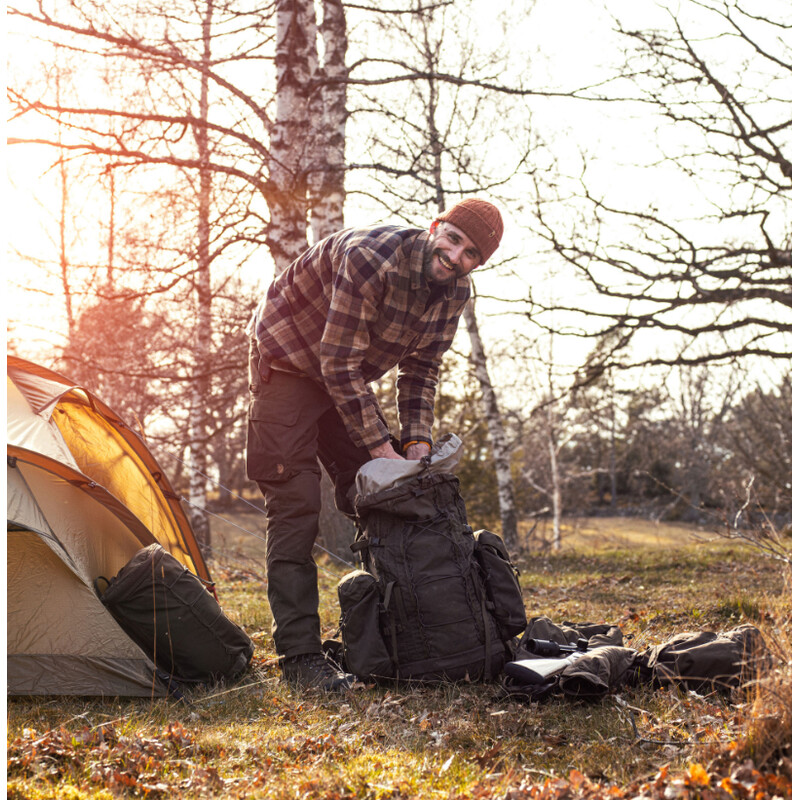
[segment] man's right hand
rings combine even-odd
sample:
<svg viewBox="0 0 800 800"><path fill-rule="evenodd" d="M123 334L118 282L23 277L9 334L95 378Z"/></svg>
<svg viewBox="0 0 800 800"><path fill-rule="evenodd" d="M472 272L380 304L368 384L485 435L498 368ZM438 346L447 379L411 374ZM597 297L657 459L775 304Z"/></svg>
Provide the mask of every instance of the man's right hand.
<svg viewBox="0 0 800 800"><path fill-rule="evenodd" d="M392 446L390 441L386 441L377 447L370 450L371 457L374 459L381 458L388 458L405 460L402 456L397 453Z"/></svg>

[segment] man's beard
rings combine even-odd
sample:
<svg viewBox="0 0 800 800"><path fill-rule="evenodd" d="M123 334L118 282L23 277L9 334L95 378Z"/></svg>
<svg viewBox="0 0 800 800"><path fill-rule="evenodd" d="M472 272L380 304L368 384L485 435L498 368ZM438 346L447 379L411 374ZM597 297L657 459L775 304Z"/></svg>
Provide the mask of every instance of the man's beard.
<svg viewBox="0 0 800 800"><path fill-rule="evenodd" d="M454 282L461 276L458 271L457 267L453 266L447 257L443 255L441 249L433 249L423 258L423 273L427 281L435 285L447 285ZM443 266L452 267L451 271L448 271L446 275L442 277L438 277L434 271L434 258L437 257Z"/></svg>

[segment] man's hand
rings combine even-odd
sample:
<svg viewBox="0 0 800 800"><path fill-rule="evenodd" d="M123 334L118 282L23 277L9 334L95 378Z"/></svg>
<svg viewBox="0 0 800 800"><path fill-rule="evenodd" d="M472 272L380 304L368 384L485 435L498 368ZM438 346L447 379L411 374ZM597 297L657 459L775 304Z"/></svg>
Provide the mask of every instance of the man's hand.
<svg viewBox="0 0 800 800"><path fill-rule="evenodd" d="M390 441L386 441L377 447L370 450L371 457L374 459L380 458L403 459L403 456L396 453L392 446Z"/></svg>
<svg viewBox="0 0 800 800"><path fill-rule="evenodd" d="M425 443L416 443L410 445L405 452L405 458L408 460L420 460L428 455L431 451L430 447Z"/></svg>

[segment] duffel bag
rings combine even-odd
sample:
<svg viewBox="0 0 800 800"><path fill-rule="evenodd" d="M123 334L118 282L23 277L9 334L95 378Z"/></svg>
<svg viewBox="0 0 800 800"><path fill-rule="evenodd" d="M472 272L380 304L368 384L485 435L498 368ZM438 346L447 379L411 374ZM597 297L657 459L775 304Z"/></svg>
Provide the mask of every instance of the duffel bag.
<svg viewBox="0 0 800 800"><path fill-rule="evenodd" d="M216 600L208 591L201 580L157 543L141 550L109 581L102 577L94 582L101 601L122 628L154 662L159 669L181 682L198 683L235 680L247 669L254 650L254 645L243 629L227 618ZM100 581L108 584L104 591L100 590Z"/></svg>

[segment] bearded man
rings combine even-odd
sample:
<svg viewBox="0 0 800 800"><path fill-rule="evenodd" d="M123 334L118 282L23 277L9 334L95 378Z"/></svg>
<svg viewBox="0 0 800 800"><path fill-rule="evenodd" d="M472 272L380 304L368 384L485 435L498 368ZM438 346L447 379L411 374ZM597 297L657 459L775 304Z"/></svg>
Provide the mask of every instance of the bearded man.
<svg viewBox="0 0 800 800"><path fill-rule="evenodd" d="M352 517L355 474L364 463L374 458L421 459L431 450L435 392L442 358L451 345L470 292L469 274L496 251L504 229L499 209L483 199L466 198L435 219L429 230L391 225L341 231L315 244L276 278L255 311L250 330L250 405L248 418L247 473L264 495L267 520L266 556L269 601L274 623L272 630L284 681L334 692L352 687L355 677L336 668L322 653L318 609L317 570L311 552L319 531L321 463L334 483L336 507ZM400 425L399 440L390 433L370 384L398 366L396 390Z"/></svg>

